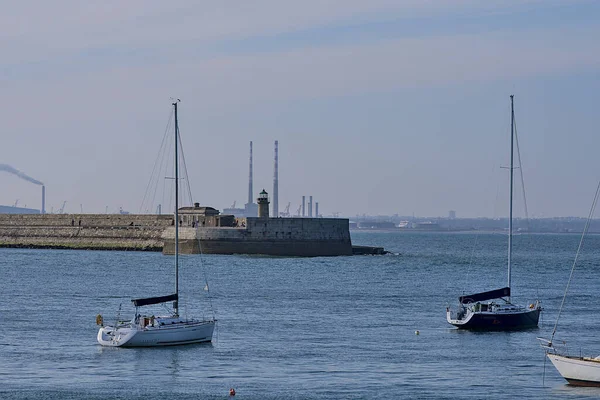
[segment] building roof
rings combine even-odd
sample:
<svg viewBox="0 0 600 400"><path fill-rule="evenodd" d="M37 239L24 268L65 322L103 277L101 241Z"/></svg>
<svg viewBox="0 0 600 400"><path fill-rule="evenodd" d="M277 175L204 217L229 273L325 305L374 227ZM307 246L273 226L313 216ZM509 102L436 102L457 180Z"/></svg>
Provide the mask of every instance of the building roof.
<svg viewBox="0 0 600 400"><path fill-rule="evenodd" d="M208 216L219 215L220 211L212 207L202 206L202 207L198 204L200 203L195 203L193 207L180 207L179 210L181 213L190 214L195 214Z"/></svg>

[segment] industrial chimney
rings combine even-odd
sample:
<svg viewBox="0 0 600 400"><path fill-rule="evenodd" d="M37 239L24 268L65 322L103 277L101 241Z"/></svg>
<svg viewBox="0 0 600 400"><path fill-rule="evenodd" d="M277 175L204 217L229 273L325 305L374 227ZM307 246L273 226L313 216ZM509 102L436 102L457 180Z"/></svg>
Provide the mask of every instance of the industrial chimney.
<svg viewBox="0 0 600 400"><path fill-rule="evenodd" d="M311 218L312 218L312 213L313 197L311 196L309 196L308 211L308 217Z"/></svg>
<svg viewBox="0 0 600 400"><path fill-rule="evenodd" d="M249 166L249 178L248 199L248 204L252 204L253 202L253 158L252 141L250 141L250 145Z"/></svg>
<svg viewBox="0 0 600 400"><path fill-rule="evenodd" d="M274 170L273 193L273 198L272 196L273 204L273 217L275 218L279 217L278 204L278 142L279 141L275 140L274 145Z"/></svg>
<svg viewBox="0 0 600 400"><path fill-rule="evenodd" d="M315 217L318 218L319 218L319 203L317 202L315 202Z"/></svg>
<svg viewBox="0 0 600 400"><path fill-rule="evenodd" d="M302 217L305 217L305 196L302 196Z"/></svg>
<svg viewBox="0 0 600 400"><path fill-rule="evenodd" d="M250 141L249 169L249 173L248 196L248 201L245 205L244 214L245 217L257 217L258 207L256 203L254 203L253 194L253 143L254 142Z"/></svg>
<svg viewBox="0 0 600 400"><path fill-rule="evenodd" d="M41 210L41 214L45 214L45 187L46 186L42 185L42 199Z"/></svg>

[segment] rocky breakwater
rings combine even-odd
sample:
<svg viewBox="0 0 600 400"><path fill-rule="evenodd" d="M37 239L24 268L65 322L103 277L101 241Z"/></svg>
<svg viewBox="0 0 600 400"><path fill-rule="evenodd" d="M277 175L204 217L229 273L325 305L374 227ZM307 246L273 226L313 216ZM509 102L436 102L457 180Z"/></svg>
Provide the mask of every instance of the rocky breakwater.
<svg viewBox="0 0 600 400"><path fill-rule="evenodd" d="M106 250L122 250L161 251L163 247L162 234L165 228L172 225L174 218L170 215L152 215L72 214L0 214L0 247L35 248L52 248Z"/></svg>

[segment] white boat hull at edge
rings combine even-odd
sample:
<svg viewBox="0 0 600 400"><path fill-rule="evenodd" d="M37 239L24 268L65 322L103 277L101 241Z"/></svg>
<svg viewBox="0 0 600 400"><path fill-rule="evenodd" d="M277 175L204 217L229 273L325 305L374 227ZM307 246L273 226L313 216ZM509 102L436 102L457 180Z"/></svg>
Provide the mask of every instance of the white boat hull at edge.
<svg viewBox="0 0 600 400"><path fill-rule="evenodd" d="M99 329L97 337L98 342L103 346L116 347L147 347L177 345L196 343L211 342L216 321L210 320L208 321L200 321L184 322L163 326L142 328L136 325L117 328L116 330L110 326L105 326Z"/></svg>
<svg viewBox="0 0 600 400"><path fill-rule="evenodd" d="M571 385L580 386L600 386L600 360L596 360L591 358L583 358L579 357L565 356L549 353L548 357L564 379L565 378Z"/></svg>

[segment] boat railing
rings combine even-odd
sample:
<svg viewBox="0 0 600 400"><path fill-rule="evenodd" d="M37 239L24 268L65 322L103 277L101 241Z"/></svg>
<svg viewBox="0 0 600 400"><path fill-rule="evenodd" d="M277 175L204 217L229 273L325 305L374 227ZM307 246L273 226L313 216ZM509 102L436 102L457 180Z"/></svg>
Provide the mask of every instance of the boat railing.
<svg viewBox="0 0 600 400"><path fill-rule="evenodd" d="M447 311L449 314L449 318L452 320L460 320L464 319L469 312L473 312L467 307L462 307L457 311L455 311L447 307Z"/></svg>
<svg viewBox="0 0 600 400"><path fill-rule="evenodd" d="M568 351L566 341L559 340L553 341L540 337L537 337L537 339L540 343L540 345L544 350L547 353L560 355L564 355L568 354Z"/></svg>

